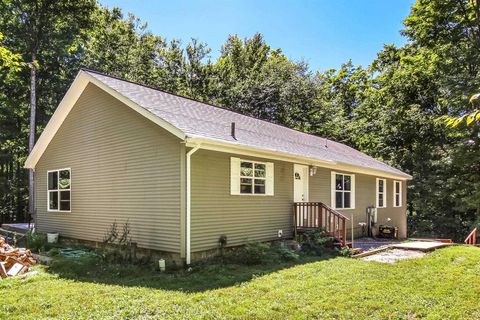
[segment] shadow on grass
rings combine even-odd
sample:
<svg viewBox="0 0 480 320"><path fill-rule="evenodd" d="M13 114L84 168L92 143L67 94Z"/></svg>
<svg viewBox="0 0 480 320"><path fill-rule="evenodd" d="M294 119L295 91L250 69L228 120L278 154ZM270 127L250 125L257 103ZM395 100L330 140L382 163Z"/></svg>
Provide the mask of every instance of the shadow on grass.
<svg viewBox="0 0 480 320"><path fill-rule="evenodd" d="M301 256L299 260L287 262L274 262L251 266L236 264L225 263L218 259L207 261L193 266L191 271L180 269L161 273L152 265L114 264L108 263L97 257L68 258L56 257L49 264L47 271L62 278L78 281L114 285L151 288L187 292L199 292L214 289L227 287L246 282L261 276L294 266L333 258L337 256L334 252L328 252L320 256Z"/></svg>

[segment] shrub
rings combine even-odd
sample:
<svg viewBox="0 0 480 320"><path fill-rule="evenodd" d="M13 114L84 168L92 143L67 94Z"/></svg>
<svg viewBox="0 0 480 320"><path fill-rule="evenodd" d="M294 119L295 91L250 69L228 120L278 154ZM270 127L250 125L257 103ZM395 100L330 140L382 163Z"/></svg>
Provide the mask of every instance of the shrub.
<svg viewBox="0 0 480 320"><path fill-rule="evenodd" d="M270 261L275 259L275 255L271 248L270 244L254 241L256 242L248 242L245 246L231 250L224 255L224 262L230 262L248 265L257 265L265 262Z"/></svg>
<svg viewBox="0 0 480 320"><path fill-rule="evenodd" d="M105 235L103 243L104 243L104 247L101 253L104 259L111 262L121 263L126 262L137 262L136 253L136 244L132 242L130 235L131 230L129 221L127 220L123 225L121 231L118 231L118 226L116 220L109 227Z"/></svg>
<svg viewBox="0 0 480 320"><path fill-rule="evenodd" d="M338 250L339 255L345 257L350 257L352 256L352 252L351 248L348 247L348 246L344 246L346 247L343 247L339 249Z"/></svg>
<svg viewBox="0 0 480 320"><path fill-rule="evenodd" d="M278 248L277 247L277 252L280 257L283 261L294 261L298 260L300 256L296 252L296 251L292 249L287 246L282 242Z"/></svg>
<svg viewBox="0 0 480 320"><path fill-rule="evenodd" d="M222 257L224 263L232 263L246 265L256 265L270 263L276 263L282 261L295 261L300 258L299 254L294 250L290 248L283 242L272 244L263 242L253 241L247 243L245 246L231 249L226 252Z"/></svg>
<svg viewBox="0 0 480 320"><path fill-rule="evenodd" d="M315 254L320 255L328 249L332 249L334 242L334 238L330 236L327 232L323 231L307 231L299 237L299 242L301 245L303 251L310 254Z"/></svg>
<svg viewBox="0 0 480 320"><path fill-rule="evenodd" d="M47 239L45 234L34 232L36 231L29 230L26 235L26 247L34 252L46 251Z"/></svg>
<svg viewBox="0 0 480 320"><path fill-rule="evenodd" d="M242 251L242 257L245 262L245 264L249 265L253 265L260 264L266 261L270 255L270 244L266 243L254 242L250 242L245 245Z"/></svg>

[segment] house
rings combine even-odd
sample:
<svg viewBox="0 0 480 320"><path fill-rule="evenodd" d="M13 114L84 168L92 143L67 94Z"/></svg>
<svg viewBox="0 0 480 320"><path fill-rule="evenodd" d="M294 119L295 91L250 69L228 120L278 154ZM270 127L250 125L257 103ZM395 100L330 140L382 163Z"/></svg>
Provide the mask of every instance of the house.
<svg viewBox="0 0 480 320"><path fill-rule="evenodd" d="M358 222L366 222L366 208L372 206L377 208L377 224L388 224L398 227L400 237L406 237L406 185L411 176L345 145L193 100L88 70L81 70L58 107L24 165L35 170L36 229L41 232L58 232L64 237L101 242L111 222L130 221L132 239L139 247L157 250L188 263L217 248L222 235L227 238L227 246L238 246L250 240L266 241L290 236L307 228L324 227L344 243L352 223L358 235Z"/></svg>

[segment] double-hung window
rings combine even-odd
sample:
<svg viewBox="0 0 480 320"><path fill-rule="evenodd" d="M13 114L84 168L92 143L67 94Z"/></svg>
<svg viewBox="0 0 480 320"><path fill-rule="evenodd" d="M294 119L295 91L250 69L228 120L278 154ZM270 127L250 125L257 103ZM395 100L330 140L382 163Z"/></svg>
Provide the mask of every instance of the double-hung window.
<svg viewBox="0 0 480 320"><path fill-rule="evenodd" d="M394 207L401 207L402 205L402 182L400 181L394 181L393 184L393 199Z"/></svg>
<svg viewBox="0 0 480 320"><path fill-rule="evenodd" d="M61 169L59 170L54 170L48 171L48 196L47 194L48 200L48 211L71 212L71 169Z"/></svg>
<svg viewBox="0 0 480 320"><path fill-rule="evenodd" d="M265 186L266 176L266 164L257 162L247 161L242 160L240 163L240 194L265 194L266 192Z"/></svg>
<svg viewBox="0 0 480 320"><path fill-rule="evenodd" d="M376 180L376 207L379 208L384 208L387 206L386 203L386 179L382 179L378 178Z"/></svg>
<svg viewBox="0 0 480 320"><path fill-rule="evenodd" d="M265 162L261 162L241 159L231 157L231 195L273 195L273 163Z"/></svg>
<svg viewBox="0 0 480 320"><path fill-rule="evenodd" d="M332 203L335 209L355 209L355 175L351 174L344 174L340 173L332 172Z"/></svg>

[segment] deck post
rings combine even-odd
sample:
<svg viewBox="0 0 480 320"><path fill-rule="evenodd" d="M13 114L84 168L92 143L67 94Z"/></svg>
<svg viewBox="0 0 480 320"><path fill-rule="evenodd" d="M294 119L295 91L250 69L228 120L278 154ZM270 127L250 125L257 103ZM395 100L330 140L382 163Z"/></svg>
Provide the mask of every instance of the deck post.
<svg viewBox="0 0 480 320"><path fill-rule="evenodd" d="M294 238L296 241L297 237L297 206L295 202L293 205L293 218L294 234Z"/></svg>
<svg viewBox="0 0 480 320"><path fill-rule="evenodd" d="M351 217L351 244L353 250L354 247L354 221L353 223L354 216L352 212Z"/></svg>

